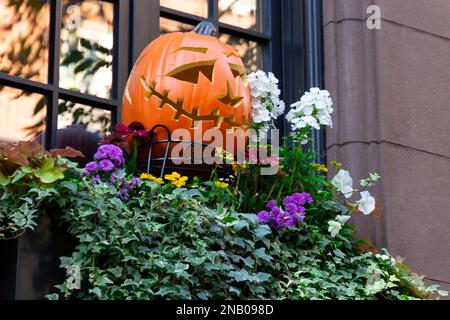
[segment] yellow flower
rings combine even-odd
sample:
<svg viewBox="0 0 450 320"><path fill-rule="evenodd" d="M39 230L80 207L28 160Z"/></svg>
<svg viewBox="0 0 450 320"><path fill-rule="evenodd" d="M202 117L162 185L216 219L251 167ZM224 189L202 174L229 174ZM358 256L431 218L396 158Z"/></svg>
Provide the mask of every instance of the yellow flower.
<svg viewBox="0 0 450 320"><path fill-rule="evenodd" d="M172 174L167 174L163 177L167 180L171 181L175 181L181 178L181 175L180 174L176 172L172 172Z"/></svg>
<svg viewBox="0 0 450 320"><path fill-rule="evenodd" d="M221 158L227 161L234 161L234 155L228 152L221 147L216 147L216 151L215 155L216 157Z"/></svg>
<svg viewBox="0 0 450 320"><path fill-rule="evenodd" d="M214 185L218 188L221 189L226 189L230 186L228 185L230 184L219 181L215 181Z"/></svg>
<svg viewBox="0 0 450 320"><path fill-rule="evenodd" d="M165 175L165 177L164 178L169 181L171 181L172 185L177 186L175 187L180 188L186 185L186 180L187 182L188 178L187 176L182 176L178 173L177 172L173 172L173 173L169 175Z"/></svg>
<svg viewBox="0 0 450 320"><path fill-rule="evenodd" d="M140 179L145 180L147 180L158 183L159 184L163 184L164 182L162 178L158 178L153 176L153 175L147 173L143 173L142 175L141 173Z"/></svg>
<svg viewBox="0 0 450 320"><path fill-rule="evenodd" d="M237 172L241 172L246 170L248 166L248 163L246 162L242 163L234 162L232 164L233 171L237 173Z"/></svg>
<svg viewBox="0 0 450 320"><path fill-rule="evenodd" d="M330 164L336 168L340 168L344 165L342 163L335 161L330 161Z"/></svg>
<svg viewBox="0 0 450 320"><path fill-rule="evenodd" d="M323 172L327 173L328 172L328 168L325 165L321 164L313 164L311 165L319 171L319 172Z"/></svg>

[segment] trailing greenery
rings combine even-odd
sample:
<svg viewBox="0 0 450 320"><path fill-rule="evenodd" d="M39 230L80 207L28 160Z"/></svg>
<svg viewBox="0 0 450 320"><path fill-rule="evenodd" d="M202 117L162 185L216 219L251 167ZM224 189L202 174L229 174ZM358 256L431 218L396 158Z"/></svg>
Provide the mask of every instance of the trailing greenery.
<svg viewBox="0 0 450 320"><path fill-rule="evenodd" d="M51 204L55 199L56 191L53 187L56 182L64 179L65 161L59 156L71 157L82 156L82 154L70 148L62 149L57 149L47 152L38 142L29 142L7 143L0 143L0 239L11 238L16 237L27 230L33 229L36 225L37 216L47 213Z"/></svg>
<svg viewBox="0 0 450 320"><path fill-rule="evenodd" d="M273 230L266 225L258 223L256 215L237 213L221 206L220 202L215 206L209 205L215 194L218 200L222 196L221 189L211 183L201 188L176 188L169 183L163 186L151 181L141 181L140 192L127 202L123 202L107 184L92 184L87 180L81 183L73 179L71 189L77 189L73 196L73 207L65 212L62 218L71 234L78 238L79 242L71 257L61 257L62 267L68 270L80 269L80 284L71 274L64 283L57 286L59 293L49 295L50 299L299 299L411 299L432 297L435 288L426 288L400 264L387 255L376 255L356 249L358 242L353 239L353 229L346 225L337 237L331 237L325 227L315 224L318 213L311 207L305 223L296 228Z"/></svg>

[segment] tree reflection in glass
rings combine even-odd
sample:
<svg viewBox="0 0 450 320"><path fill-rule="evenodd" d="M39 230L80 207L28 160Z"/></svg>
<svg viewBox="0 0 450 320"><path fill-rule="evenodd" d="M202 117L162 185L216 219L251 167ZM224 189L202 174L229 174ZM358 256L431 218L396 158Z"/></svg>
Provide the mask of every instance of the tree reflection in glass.
<svg viewBox="0 0 450 320"><path fill-rule="evenodd" d="M64 0L62 10L63 10L61 36L61 51L60 84L61 87L104 98L110 98L112 86L113 34L113 3L104 1L86 0L82 1Z"/></svg>

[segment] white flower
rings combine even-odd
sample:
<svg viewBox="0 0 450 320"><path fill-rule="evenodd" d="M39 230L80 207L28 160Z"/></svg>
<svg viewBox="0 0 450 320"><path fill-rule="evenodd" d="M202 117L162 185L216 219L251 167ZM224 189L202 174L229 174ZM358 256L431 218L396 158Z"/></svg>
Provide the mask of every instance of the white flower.
<svg viewBox="0 0 450 320"><path fill-rule="evenodd" d="M346 198L350 198L353 194L353 180L348 171L344 170L341 169L335 177L331 180L331 184L337 188L345 197Z"/></svg>
<svg viewBox="0 0 450 320"><path fill-rule="evenodd" d="M347 215L342 215L340 216L339 216L336 218L339 223L343 225L347 223L350 220L351 216Z"/></svg>
<svg viewBox="0 0 450 320"><path fill-rule="evenodd" d="M328 226L328 231L333 238L339 233L342 227L341 223L340 223L336 221L330 221L328 222L329 228Z"/></svg>
<svg viewBox="0 0 450 320"><path fill-rule="evenodd" d="M248 81L252 97L252 119L255 124L262 124L263 127L269 126L269 123L284 113L285 108L285 104L279 97L281 92L278 86L278 79L271 73L266 74L265 72L259 70L248 75Z"/></svg>
<svg viewBox="0 0 450 320"><path fill-rule="evenodd" d="M358 210L362 212L363 214L368 215L374 211L375 209L375 198L371 196L370 192L368 191L362 191L364 192L360 192L361 198L361 200L357 201L358 206Z"/></svg>
<svg viewBox="0 0 450 320"><path fill-rule="evenodd" d="M286 117L287 121L291 124L292 131L296 131L309 126L310 127L319 130L321 125L332 127L332 121L331 114L333 111L333 104L328 91L317 88L311 88L309 92L305 92L299 101L292 104L291 108Z"/></svg>

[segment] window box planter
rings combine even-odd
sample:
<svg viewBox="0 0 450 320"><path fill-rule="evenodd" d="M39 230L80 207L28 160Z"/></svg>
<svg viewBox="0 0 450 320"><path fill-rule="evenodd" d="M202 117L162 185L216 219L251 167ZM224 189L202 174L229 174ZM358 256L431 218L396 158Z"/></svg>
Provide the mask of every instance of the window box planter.
<svg viewBox="0 0 450 320"><path fill-rule="evenodd" d="M35 300L42 299L51 291L55 284L59 283L64 280L65 274L64 270L59 268L59 257L65 255L70 254L72 247L72 239L68 238L67 233L64 229L58 228L55 222L50 216L43 216L38 219L38 225L34 231L28 231L19 237L11 240L0 240L0 255L1 259L0 270L0 299L5 300Z"/></svg>

